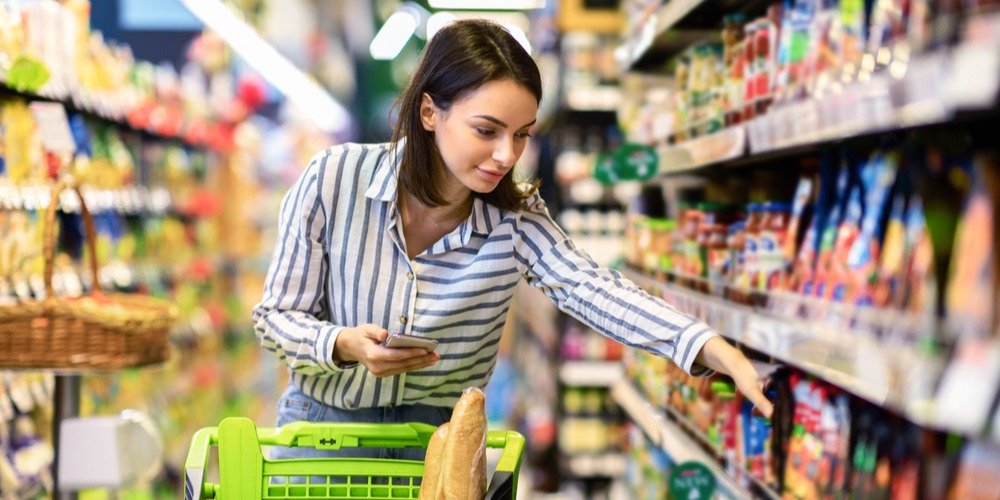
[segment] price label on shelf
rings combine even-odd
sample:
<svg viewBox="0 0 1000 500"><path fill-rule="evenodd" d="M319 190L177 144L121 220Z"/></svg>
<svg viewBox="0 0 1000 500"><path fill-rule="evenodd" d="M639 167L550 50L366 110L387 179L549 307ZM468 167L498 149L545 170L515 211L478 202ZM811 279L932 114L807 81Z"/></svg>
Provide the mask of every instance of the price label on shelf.
<svg viewBox="0 0 1000 500"><path fill-rule="evenodd" d="M75 152L76 146L68 123L68 119L62 104L50 102L34 102L30 104L30 109L37 123L43 146L48 150L55 153L69 155Z"/></svg>

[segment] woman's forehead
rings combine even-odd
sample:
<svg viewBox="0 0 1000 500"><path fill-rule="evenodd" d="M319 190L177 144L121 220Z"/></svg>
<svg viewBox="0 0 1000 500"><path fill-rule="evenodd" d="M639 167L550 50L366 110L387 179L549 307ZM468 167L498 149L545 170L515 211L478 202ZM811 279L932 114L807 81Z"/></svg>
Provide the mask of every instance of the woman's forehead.
<svg viewBox="0 0 1000 500"><path fill-rule="evenodd" d="M507 127L522 127L534 120L538 109L537 100L532 92L518 83L508 80L487 82L454 103L455 107L461 108L462 112L471 115L486 115L502 120Z"/></svg>

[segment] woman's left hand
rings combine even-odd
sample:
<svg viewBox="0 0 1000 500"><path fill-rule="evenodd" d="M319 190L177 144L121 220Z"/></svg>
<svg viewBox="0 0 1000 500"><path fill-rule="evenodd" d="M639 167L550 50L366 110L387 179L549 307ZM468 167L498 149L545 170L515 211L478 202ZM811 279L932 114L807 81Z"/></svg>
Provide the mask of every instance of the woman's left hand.
<svg viewBox="0 0 1000 500"><path fill-rule="evenodd" d="M747 358L738 350L730 345L720 337L716 336L706 342L696 357L695 362L710 369L731 376L739 392L752 402L755 406L765 417L770 418L773 412L773 405L763 393L763 384L756 370Z"/></svg>

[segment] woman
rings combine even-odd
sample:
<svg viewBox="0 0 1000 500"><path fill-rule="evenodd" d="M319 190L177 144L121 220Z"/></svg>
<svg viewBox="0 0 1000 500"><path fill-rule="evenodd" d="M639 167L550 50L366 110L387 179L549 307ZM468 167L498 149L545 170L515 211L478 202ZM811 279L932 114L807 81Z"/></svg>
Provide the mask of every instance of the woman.
<svg viewBox="0 0 1000 500"><path fill-rule="evenodd" d="M278 426L295 420L369 422L421 421L436 425L450 420L451 409L465 387L484 387L494 368L500 335L515 286L521 278L545 292L560 308L616 341L666 357L689 372L708 369L732 375L738 388L767 416L772 411L750 362L705 325L649 295L613 271L601 268L575 246L552 220L534 187L516 186L511 171L530 137L542 91L538 69L529 55L504 28L484 20L456 22L436 33L410 83L399 99L399 120L389 144L338 146L318 154L286 196L281 207L281 230L261 301L253 313L259 342L289 364L292 381L279 402ZM437 339L436 353L418 349L391 349L380 346L390 331ZM375 456L421 458L422 450L406 450L401 453L377 452ZM317 455L317 451L279 450L277 457Z"/></svg>

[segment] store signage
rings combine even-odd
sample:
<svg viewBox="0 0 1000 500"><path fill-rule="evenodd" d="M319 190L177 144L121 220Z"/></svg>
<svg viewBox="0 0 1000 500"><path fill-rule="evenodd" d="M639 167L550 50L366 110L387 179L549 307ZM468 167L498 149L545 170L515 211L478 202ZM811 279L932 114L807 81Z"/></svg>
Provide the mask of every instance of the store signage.
<svg viewBox="0 0 1000 500"><path fill-rule="evenodd" d="M685 462L671 467L669 479L669 488L670 498L677 500L708 500L713 498L716 488L716 479L712 472L704 465L698 462Z"/></svg>

